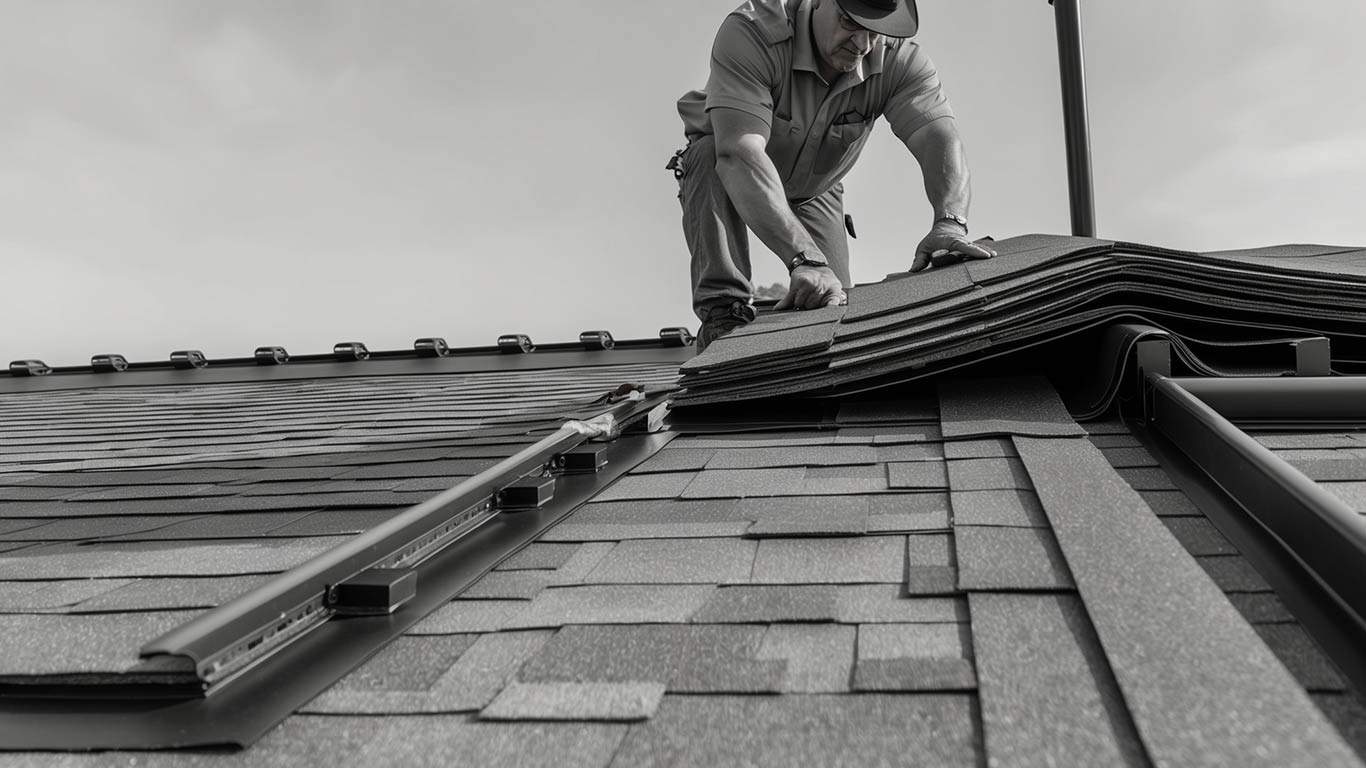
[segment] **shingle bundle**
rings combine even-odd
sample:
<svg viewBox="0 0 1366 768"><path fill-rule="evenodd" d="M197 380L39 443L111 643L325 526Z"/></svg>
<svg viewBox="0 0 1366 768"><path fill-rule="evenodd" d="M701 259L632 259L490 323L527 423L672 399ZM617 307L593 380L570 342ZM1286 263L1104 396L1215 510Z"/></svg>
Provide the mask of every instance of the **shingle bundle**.
<svg viewBox="0 0 1366 768"><path fill-rule="evenodd" d="M1051 235L1027 235L996 242L997 258L889 276L884 282L850 288L848 306L769 314L719 340L683 366L678 406L751 400L798 394L821 396L850 393L904 381L1046 343L1051 345L1118 322L1145 323L1169 334L1179 361L1194 373L1275 373L1278 362L1267 354L1294 339L1326 335L1331 340L1335 372L1360 372L1366 359L1366 249L1315 245L1290 245L1252 250L1194 253L1121 242Z"/></svg>

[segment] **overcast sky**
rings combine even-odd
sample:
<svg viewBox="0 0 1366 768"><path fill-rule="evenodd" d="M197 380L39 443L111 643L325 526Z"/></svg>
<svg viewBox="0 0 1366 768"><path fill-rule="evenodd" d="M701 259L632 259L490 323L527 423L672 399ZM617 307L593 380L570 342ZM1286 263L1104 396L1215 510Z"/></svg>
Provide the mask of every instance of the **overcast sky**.
<svg viewBox="0 0 1366 768"><path fill-rule="evenodd" d="M455 345L489 344L502 332L523 332L542 342L571 340L583 329L606 328L620 338L654 336L662 326L693 325L675 182L662 165L683 140L674 100L705 82L710 45L718 23L739 1L457 0L216 0L0 0L0 264L0 364L19 357L82 365L94 353L119 352L134 360L164 359L173 349L198 348L212 357L244 356L258 345L283 345L296 354L328 351L336 341L359 340L376 349L408 348L417 336L442 336ZM1366 246L1366 47L1359 44L1366 8L1362 0L1143 0L1093 0L1083 8L1099 235L1198 251L1307 241ZM1053 12L1045 0L921 0L921 43L938 65L967 146L974 184L973 234L997 236L1070 230ZM859 223L852 274L863 283L905 268L932 215L913 159L882 123L847 183L846 206ZM756 253L761 283L786 277L776 258Z"/></svg>

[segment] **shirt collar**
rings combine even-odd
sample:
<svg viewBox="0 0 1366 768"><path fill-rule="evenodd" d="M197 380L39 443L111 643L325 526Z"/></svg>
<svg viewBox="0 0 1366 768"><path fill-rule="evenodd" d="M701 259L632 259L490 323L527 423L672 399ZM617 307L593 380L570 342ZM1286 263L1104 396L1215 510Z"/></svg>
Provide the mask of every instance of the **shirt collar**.
<svg viewBox="0 0 1366 768"><path fill-rule="evenodd" d="M799 0L795 15L792 62L794 70L805 70L820 76L820 69L818 65L818 54L812 41L812 26L813 0ZM855 85L861 83L870 75L880 74L882 70L885 41L880 40L847 77ZM829 3L836 0L824 0Z"/></svg>

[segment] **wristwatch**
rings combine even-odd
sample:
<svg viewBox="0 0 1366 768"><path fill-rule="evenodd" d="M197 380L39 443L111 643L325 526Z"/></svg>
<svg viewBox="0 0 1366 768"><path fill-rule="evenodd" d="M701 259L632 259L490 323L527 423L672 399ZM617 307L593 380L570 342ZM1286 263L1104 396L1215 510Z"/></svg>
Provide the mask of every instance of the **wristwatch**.
<svg viewBox="0 0 1366 768"><path fill-rule="evenodd" d="M939 221L951 221L963 227L965 231L968 229L968 223L966 218L960 215L946 212L940 214L936 220L936 224Z"/></svg>
<svg viewBox="0 0 1366 768"><path fill-rule="evenodd" d="M828 267L828 263L822 255L816 254L810 254L806 251L801 251L789 261L789 273L801 266L819 267Z"/></svg>

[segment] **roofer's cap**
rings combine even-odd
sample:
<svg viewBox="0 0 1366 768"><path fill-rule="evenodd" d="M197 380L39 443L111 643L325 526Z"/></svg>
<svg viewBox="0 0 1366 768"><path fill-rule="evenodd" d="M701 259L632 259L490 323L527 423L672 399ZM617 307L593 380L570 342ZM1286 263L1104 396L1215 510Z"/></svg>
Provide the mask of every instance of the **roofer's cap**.
<svg viewBox="0 0 1366 768"><path fill-rule="evenodd" d="M841 9L850 17L868 30L890 37L907 38L914 36L918 30L918 14L914 0L836 0Z"/></svg>

